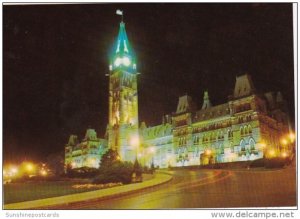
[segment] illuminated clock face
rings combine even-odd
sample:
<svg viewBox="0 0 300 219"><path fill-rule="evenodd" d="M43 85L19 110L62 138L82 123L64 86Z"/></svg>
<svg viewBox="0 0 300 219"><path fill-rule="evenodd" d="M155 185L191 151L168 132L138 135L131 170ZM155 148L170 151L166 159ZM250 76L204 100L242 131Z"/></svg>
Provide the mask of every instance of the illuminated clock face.
<svg viewBox="0 0 300 219"><path fill-rule="evenodd" d="M121 64L122 64L122 59L118 57L115 59L114 65L117 67Z"/></svg>
<svg viewBox="0 0 300 219"><path fill-rule="evenodd" d="M126 57L117 57L114 62L114 65L117 67L121 65L123 65L127 67L131 64L131 61L129 57L125 56Z"/></svg>
<svg viewBox="0 0 300 219"><path fill-rule="evenodd" d="M123 57L122 62L123 60L123 64L126 66L129 66L131 63L130 59L127 57Z"/></svg>

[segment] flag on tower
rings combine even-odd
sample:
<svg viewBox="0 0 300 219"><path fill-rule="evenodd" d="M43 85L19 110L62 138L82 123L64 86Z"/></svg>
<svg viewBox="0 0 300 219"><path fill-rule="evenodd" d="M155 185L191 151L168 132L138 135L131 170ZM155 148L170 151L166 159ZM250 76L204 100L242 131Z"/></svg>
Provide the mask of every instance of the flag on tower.
<svg viewBox="0 0 300 219"><path fill-rule="evenodd" d="M119 15L123 16L121 15L123 15L123 11L122 11L118 9L117 11L116 9L116 14Z"/></svg>

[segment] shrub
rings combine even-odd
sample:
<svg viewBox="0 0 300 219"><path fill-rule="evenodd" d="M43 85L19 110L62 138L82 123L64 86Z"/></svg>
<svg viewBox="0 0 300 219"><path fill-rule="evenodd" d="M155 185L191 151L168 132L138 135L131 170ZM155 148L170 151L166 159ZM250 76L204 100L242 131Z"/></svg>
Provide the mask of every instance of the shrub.
<svg viewBox="0 0 300 219"><path fill-rule="evenodd" d="M104 165L99 168L99 172L97 176L93 179L93 183L98 183L96 184L103 183L118 183L120 182L124 184L127 184L131 182L134 168L133 169L133 164L129 162L122 162L117 160L117 161L112 162L111 166L105 165Z"/></svg>
<svg viewBox="0 0 300 219"><path fill-rule="evenodd" d="M74 178L72 177L81 178L92 178L96 176L98 171L96 168L82 167L80 168L68 169L68 170L66 174L69 177Z"/></svg>

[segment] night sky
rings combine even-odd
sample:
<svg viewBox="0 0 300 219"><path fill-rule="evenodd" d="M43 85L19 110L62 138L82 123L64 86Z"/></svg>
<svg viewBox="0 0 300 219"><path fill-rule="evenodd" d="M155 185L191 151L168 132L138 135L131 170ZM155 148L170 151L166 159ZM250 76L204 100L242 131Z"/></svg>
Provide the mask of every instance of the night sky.
<svg viewBox="0 0 300 219"><path fill-rule="evenodd" d="M120 17L115 14L116 9L123 9L128 37L137 55L137 65L139 74L139 119L150 125L160 124L163 114L175 112L179 95L190 94L200 109L204 90L208 90L213 105L224 103L233 91L236 76L246 73L251 75L256 89L262 92L281 90L289 105L290 113L294 113L293 37L292 32L292 4L255 4L115 4L3 6L3 132L4 160L43 159L50 154L63 151L69 135L76 134L83 139L86 128L95 128L99 136L103 138L108 120L108 76L108 54L118 32Z"/></svg>

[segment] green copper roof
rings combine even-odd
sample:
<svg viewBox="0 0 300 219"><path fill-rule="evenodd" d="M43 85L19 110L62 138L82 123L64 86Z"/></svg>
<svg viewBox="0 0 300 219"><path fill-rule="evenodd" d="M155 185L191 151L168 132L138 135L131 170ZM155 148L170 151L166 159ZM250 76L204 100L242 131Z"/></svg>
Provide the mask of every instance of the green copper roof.
<svg viewBox="0 0 300 219"><path fill-rule="evenodd" d="M119 31L117 39L114 44L112 52L110 57L111 69L122 68L128 70L134 70L136 69L135 56L128 39L125 28L125 24L126 23L122 22L120 24ZM117 58L119 60L125 60L124 62L122 61L117 61L118 64L116 66L116 62Z"/></svg>
<svg viewBox="0 0 300 219"><path fill-rule="evenodd" d="M116 45L115 52L117 54L122 54L120 55L126 54L130 54L132 53L128 39L125 28L125 23L121 22L120 25L118 37Z"/></svg>

